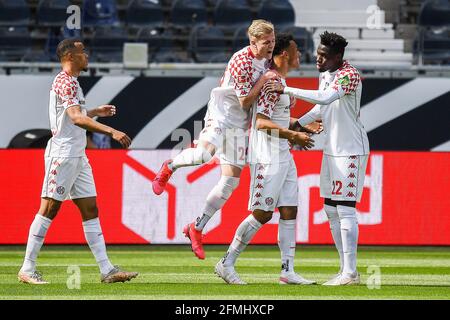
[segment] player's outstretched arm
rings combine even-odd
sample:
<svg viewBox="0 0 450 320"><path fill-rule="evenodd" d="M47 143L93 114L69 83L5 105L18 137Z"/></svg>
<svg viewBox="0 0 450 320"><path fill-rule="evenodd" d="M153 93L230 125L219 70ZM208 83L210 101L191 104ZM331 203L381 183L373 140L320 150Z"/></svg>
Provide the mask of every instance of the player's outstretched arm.
<svg viewBox="0 0 450 320"><path fill-rule="evenodd" d="M299 132L281 127L275 123L271 121L268 117L261 114L257 114L256 118L257 118L255 126L259 130L266 130L268 134L280 137L289 140L290 143L299 145L306 149L308 149L314 146L314 141L308 134L303 132Z"/></svg>
<svg viewBox="0 0 450 320"><path fill-rule="evenodd" d="M77 104L66 109L66 112L74 124L86 130L94 132L102 133L108 135L121 144L124 148L128 148L131 144L131 140L125 133L98 122L88 116L84 115L81 111L81 107Z"/></svg>
<svg viewBox="0 0 450 320"><path fill-rule="evenodd" d="M269 82L265 85L265 89L269 92L275 92L288 94L298 99L301 99L308 102L321 105L327 105L344 96L345 92L342 90L337 91L331 87L324 91L316 90L307 90L285 86L280 83Z"/></svg>

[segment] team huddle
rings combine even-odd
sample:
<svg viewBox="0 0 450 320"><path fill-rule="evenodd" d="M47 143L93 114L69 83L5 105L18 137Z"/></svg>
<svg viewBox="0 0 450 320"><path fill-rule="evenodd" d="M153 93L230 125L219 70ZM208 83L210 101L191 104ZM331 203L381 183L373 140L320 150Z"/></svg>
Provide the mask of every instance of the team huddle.
<svg viewBox="0 0 450 320"><path fill-rule="evenodd" d="M303 277L294 270L298 197L297 168L289 149L296 144L306 150L314 146L313 135L324 131L325 139L320 178L320 194L324 199L324 208L329 221L331 231L340 259L340 271L323 285L347 285L360 283L360 277L356 267L358 228L355 205L361 199L369 151L368 137L359 118L362 84L358 70L342 59L347 43L344 38L334 33L323 32L317 52L317 67L319 74L319 90L306 90L288 87L286 81L289 72L300 68L300 53L292 35L280 33L275 35L273 24L264 20L255 20L248 29L249 45L234 54L228 63L219 86L211 91L204 127L194 147L186 149L173 158L163 163L152 184L153 192L158 195L162 194L170 178L179 168L203 164L216 157L220 160L221 178L207 196L205 205L195 220L183 228L183 232L190 241L192 250L199 259L205 259L201 232L215 213L223 207L239 184L242 170L248 163L251 176L248 210L252 213L237 227L233 240L224 256L215 266L215 273L228 284L245 284L235 269L236 261L261 227L271 219L275 209L279 209L278 243L281 254L280 284L312 285L317 282ZM49 110L53 136L49 141L45 156L45 175L40 209L30 228L24 263L18 275L20 281L35 284L47 283L36 269L36 261L46 233L62 202L70 197L81 211L86 239L100 269L101 281L106 283L130 280L139 274L122 270L109 261L98 217L95 186L91 168L84 152L86 141L85 130L107 134L127 148L131 142L128 135L91 119L96 116L114 116L116 107L107 105L88 111L84 105L84 96L76 78L87 66L87 58L81 41L63 40L57 47L63 70L55 79L51 90ZM316 104L313 108L299 119L291 117L290 111L297 98Z"/></svg>

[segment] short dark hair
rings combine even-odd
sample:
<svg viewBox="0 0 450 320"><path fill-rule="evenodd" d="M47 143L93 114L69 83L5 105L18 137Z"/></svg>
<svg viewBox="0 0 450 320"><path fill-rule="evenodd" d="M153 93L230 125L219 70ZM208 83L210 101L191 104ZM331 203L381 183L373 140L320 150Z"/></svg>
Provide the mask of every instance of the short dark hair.
<svg viewBox="0 0 450 320"><path fill-rule="evenodd" d="M69 39L65 39L60 42L57 46L56 50L56 54L59 60L61 61L62 58L69 52L76 48L75 43L79 42L83 42L79 39L75 38L71 38Z"/></svg>
<svg viewBox="0 0 450 320"><path fill-rule="evenodd" d="M280 34L276 34L276 39L274 48L273 52L273 56L279 55L280 54L290 46L290 41L294 41L294 38L292 34L286 33L278 33Z"/></svg>
<svg viewBox="0 0 450 320"><path fill-rule="evenodd" d="M320 35L321 43L321 44L330 48L331 53L336 54L340 53L343 57L345 51L345 47L349 44L348 43L344 37L335 33L330 33L326 31Z"/></svg>

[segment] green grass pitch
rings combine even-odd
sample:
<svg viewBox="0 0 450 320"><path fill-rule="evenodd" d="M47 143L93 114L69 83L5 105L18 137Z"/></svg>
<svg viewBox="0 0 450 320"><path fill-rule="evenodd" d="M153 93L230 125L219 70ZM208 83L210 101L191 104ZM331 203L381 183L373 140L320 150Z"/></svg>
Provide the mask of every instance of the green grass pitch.
<svg viewBox="0 0 450 320"><path fill-rule="evenodd" d="M109 257L113 263L131 271L137 271L141 274L131 282L111 284L101 284L98 268L87 246L43 246L38 262L38 268L51 284L43 286L34 286L18 283L17 274L22 262L25 248L21 246L0 246L0 299L135 299L182 300L211 299L230 300L267 299L272 300L287 299L450 299L450 247L359 247L358 258L358 266L362 282L359 286L341 287L278 285L280 266L279 250L277 246L262 246L250 245L240 258L236 268L242 279L250 284L243 286L232 286L226 284L214 274L214 266L226 251L227 246L205 246L207 258L203 261L196 259L187 245L176 245L165 246L150 245L146 246L108 246ZM298 245L296 255L296 271L307 278L316 280L320 284L329 279L338 269L337 253L332 246L304 246ZM67 282L72 273L68 273L68 266L77 265L80 271L80 289L68 289ZM380 287L373 280L379 270Z"/></svg>

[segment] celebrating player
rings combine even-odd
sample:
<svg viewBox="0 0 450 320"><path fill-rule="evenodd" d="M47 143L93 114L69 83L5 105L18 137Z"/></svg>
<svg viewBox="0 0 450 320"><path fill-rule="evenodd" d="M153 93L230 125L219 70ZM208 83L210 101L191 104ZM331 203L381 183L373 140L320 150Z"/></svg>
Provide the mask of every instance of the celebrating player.
<svg viewBox="0 0 450 320"><path fill-rule="evenodd" d="M30 228L24 262L18 274L18 278L21 282L33 284L48 284L36 269L36 261L44 240L46 233L57 214L63 201L69 198L78 206L82 217L84 233L88 244L99 266L101 274L101 282L107 283L128 281L137 276L137 272L125 272L118 267L112 265L107 255L105 243L98 216L98 210L96 202L96 190L91 167L85 153L86 143L86 130L107 134L126 148L131 144L131 139L124 133L95 121L93 117L108 117L116 114L116 106L108 105L99 106L93 110L87 111L82 90L77 80L81 71L87 71L88 57L84 50L84 46L81 41L73 39L65 39L57 45L57 55L61 61L62 70L54 79L50 92L49 113L52 136L47 145L45 153L45 173L41 196L40 208L33 221Z"/></svg>
<svg viewBox="0 0 450 320"><path fill-rule="evenodd" d="M262 87L267 80L277 76L272 72L267 73L275 42L274 28L272 24L263 20L254 20L248 30L250 45L235 53L230 60L221 81L221 87L212 90L205 121L205 126L199 137L197 147L185 149L172 160L165 161L153 182L153 190L157 195L163 192L168 180L176 169L187 166L193 166L208 162L214 154L219 156L221 167L221 177L218 183L211 191L207 197L205 206L195 222L188 224L183 231L191 242L192 251L200 259L204 259L205 255L202 244L202 231L215 212L221 209L239 184L240 175L243 167L246 163L246 135L249 127L250 117L249 111L253 103L257 99ZM299 143L303 145L309 143L309 137L304 135Z"/></svg>
<svg viewBox="0 0 450 320"><path fill-rule="evenodd" d="M288 95L275 92L268 92L265 86L258 99L257 106L253 112L250 142L249 160L251 172L251 179L249 209L253 212L239 225L232 242L226 254L216 265L215 270L216 274L229 284L245 284L235 270L234 266L238 257L261 227L272 218L273 210L278 207L280 214L278 233L278 242L281 253L281 269L280 284L296 284L307 285L316 283L302 277L294 272L294 259L296 243L296 222L298 198L297 170L292 156L289 149L289 144L303 144L305 134L294 130L298 125L298 119L290 118L290 109L295 103ZM280 76L273 81L285 84L285 78L290 70L299 68L300 54L292 35L286 34L277 34L276 44L274 50L273 70ZM309 148L313 146L313 142L310 138L304 148Z"/></svg>
<svg viewBox="0 0 450 320"><path fill-rule="evenodd" d="M347 285L360 283L360 277L356 267L358 224L355 206L361 200L369 151L368 137L360 120L360 104L362 89L361 79L358 70L343 59L345 49L347 42L342 36L325 31L321 36L321 42L317 50L317 67L320 73L319 80L319 90L306 90L291 88L278 83L268 84L269 90L286 93L294 97L316 104L309 112L299 119L299 124L304 125L320 118L323 122L325 136L320 181L320 194L325 200L324 208L328 218L332 235L340 257L340 270L338 274L323 285Z"/></svg>

